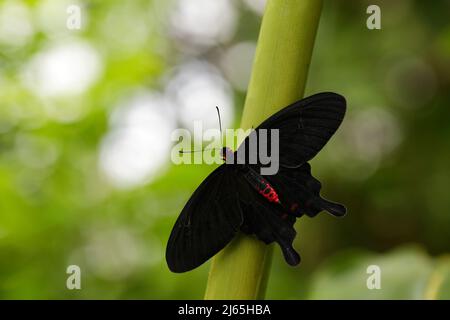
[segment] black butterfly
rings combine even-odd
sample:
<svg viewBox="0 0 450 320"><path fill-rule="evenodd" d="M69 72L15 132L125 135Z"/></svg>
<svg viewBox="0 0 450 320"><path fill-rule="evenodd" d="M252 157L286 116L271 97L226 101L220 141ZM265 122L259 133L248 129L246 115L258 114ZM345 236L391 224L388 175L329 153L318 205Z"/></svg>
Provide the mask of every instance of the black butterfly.
<svg viewBox="0 0 450 320"><path fill-rule="evenodd" d="M345 98L335 93L319 93L291 104L270 117L253 131L258 135L264 129L279 129L279 169L277 174L264 176L260 175L261 163L251 164L225 163L212 172L200 185L185 205L172 230L166 250L166 258L168 266L172 272L185 272L198 267L226 246L240 230L247 234L253 234L267 244L277 241L288 264L297 265L300 261L300 256L291 245L297 233L293 226L297 218L304 214L313 217L324 209L334 216L343 216L347 211L343 205L331 202L320 196L321 183L311 175L311 169L308 163L323 147L335 132L343 120L346 108ZM232 155L238 158L229 148L223 148L222 152L224 159ZM238 149L237 153L250 142L248 136Z"/></svg>

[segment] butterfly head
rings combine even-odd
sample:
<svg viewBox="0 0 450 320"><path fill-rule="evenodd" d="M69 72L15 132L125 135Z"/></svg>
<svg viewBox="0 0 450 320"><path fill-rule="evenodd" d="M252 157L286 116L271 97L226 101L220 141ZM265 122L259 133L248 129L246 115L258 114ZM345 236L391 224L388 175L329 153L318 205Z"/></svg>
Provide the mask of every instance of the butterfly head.
<svg viewBox="0 0 450 320"><path fill-rule="evenodd" d="M228 147L223 147L221 151L221 156L224 161L226 161L226 159L230 157L233 153L233 151Z"/></svg>

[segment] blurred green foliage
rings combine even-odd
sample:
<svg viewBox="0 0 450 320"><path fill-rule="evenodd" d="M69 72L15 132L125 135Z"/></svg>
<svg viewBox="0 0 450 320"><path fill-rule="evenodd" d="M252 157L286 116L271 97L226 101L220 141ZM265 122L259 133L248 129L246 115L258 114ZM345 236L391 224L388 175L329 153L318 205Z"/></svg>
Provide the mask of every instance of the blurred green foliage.
<svg viewBox="0 0 450 320"><path fill-rule="evenodd" d="M314 274L314 278L312 282L311 298L316 299L420 299L426 298L427 289L429 290L428 280L430 277L433 266L429 257L422 251L414 248L401 248L387 254L377 255L351 251L338 254L323 267ZM381 272L380 290L374 289L368 290L366 283L368 277L367 273L362 273L361 270L367 269L370 265L375 265L379 267ZM373 272L369 268L369 275Z"/></svg>
<svg viewBox="0 0 450 320"><path fill-rule="evenodd" d="M234 125L238 124L245 94L221 59L236 43L255 43L261 18L248 1L231 1L233 19L228 18L228 35L214 35L207 41L199 38L204 29L185 34L178 26L184 20L174 17L181 1L80 1L84 28L72 31L66 28L67 8L71 1L1 1L0 7L0 298L65 298L69 299L148 298L203 298L209 264L186 274L173 274L168 271L164 258L165 243L175 219L190 194L212 169L208 165L172 166L168 152L155 173L139 183L123 186L113 180L102 162L102 149L116 125L114 115L121 103L141 90L162 93L177 67L191 60L207 62L217 68L232 89L231 96L234 106ZM379 299L450 298L450 264L446 255L450 250L450 169L450 125L450 19L450 1L368 1L352 2L332 0L325 2L306 93L333 91L343 94L348 100L348 114L338 134L313 162L313 174L323 182L323 195L347 204L348 216L338 220L323 214L314 219L302 218L297 224L298 236L295 244L304 260L298 269L286 266L277 248L266 298L283 299L358 298ZM47 89L44 77L32 78L34 61L42 66L42 55L55 46L76 42L95 50L100 66L90 85L75 92L54 91L62 81ZM376 3L382 8L382 30L366 29L366 6ZM68 290L66 268L72 264L80 266L82 271L82 290ZM382 271L382 290L367 290L368 265L379 265ZM176 127L184 126L175 103L174 108ZM170 137L154 132L158 139L170 142ZM76 77L78 69L74 69L69 81Z"/></svg>

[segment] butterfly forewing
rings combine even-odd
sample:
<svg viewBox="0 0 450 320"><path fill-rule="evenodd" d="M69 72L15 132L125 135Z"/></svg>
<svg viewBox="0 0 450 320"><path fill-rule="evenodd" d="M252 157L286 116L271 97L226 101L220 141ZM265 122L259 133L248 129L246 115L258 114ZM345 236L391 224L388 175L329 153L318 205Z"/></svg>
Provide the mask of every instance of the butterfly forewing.
<svg viewBox="0 0 450 320"><path fill-rule="evenodd" d="M279 111L259 125L255 130L258 142L260 140L262 129L270 130L275 129L279 129L279 140L277 141L279 148L279 162L281 166L288 167L298 167L310 160L321 150L338 128L342 121L346 110L346 101L341 95L326 92L313 95L309 97L294 103ZM239 149L243 147L246 151L244 153L249 152L249 140L247 137ZM270 155L272 142L270 133L267 134L268 139L267 146Z"/></svg>
<svg viewBox="0 0 450 320"><path fill-rule="evenodd" d="M236 174L231 166L222 165L207 177L197 189L186 204L176 222L171 233L166 250L166 259L171 272L184 272L196 268L222 249L232 239L239 229L243 221L242 213L239 204L238 192L234 187L236 183Z"/></svg>

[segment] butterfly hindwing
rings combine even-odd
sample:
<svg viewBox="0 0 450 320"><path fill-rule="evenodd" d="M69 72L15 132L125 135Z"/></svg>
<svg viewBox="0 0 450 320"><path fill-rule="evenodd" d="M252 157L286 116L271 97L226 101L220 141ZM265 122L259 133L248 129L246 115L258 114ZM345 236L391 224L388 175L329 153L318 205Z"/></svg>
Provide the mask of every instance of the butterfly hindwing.
<svg viewBox="0 0 450 320"><path fill-rule="evenodd" d="M294 249L292 245L296 235L296 232L293 226L296 220L294 216L286 214L279 205L269 202L253 189L248 188L248 182L241 178L238 182L237 186L240 191L240 202L244 217L244 222L241 229L244 233L253 234L260 240L267 244L274 242L278 243L288 264L293 265L297 265L300 261L300 256Z"/></svg>
<svg viewBox="0 0 450 320"><path fill-rule="evenodd" d="M269 175L265 177L278 192L281 203L289 214L299 217L304 214L313 217L324 210L335 216L342 216L346 214L346 209L343 205L327 200L320 196L321 187L321 183L311 175L311 167L308 162L299 167L290 169L281 167L276 175Z"/></svg>
<svg viewBox="0 0 450 320"><path fill-rule="evenodd" d="M171 233L166 250L166 259L171 272L184 272L195 268L202 264L227 245L237 232L242 224L243 218L239 202L239 194L235 188L237 176L232 166L222 165L209 175L196 190L186 204L176 222Z"/></svg>

